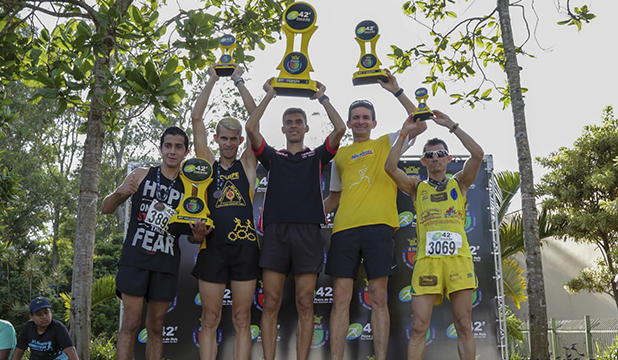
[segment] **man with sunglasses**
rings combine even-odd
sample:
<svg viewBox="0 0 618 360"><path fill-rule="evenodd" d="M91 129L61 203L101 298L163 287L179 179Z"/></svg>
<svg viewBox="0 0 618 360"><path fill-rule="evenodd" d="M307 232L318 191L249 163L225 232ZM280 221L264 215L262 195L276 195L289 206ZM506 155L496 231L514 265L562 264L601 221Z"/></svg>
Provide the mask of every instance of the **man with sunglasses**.
<svg viewBox="0 0 618 360"><path fill-rule="evenodd" d="M332 212L338 205L326 265L326 274L333 276L333 306L330 317L331 359L339 360L343 357L349 321L350 305L355 280L362 260L367 275L370 301L372 309L371 319L375 360L386 360L390 326L390 318L387 305L387 286L389 276L399 273L395 254L393 234L399 226L398 214L396 205L397 187L384 170L384 165L392 144L399 136L398 132L386 134L375 140L371 139L371 130L377 125L374 106L368 100L356 100L349 107L347 126L352 130L354 143L338 150L333 162L329 196L325 201L326 212ZM388 71L389 81L381 84L384 89L392 93L400 102L408 114L413 113L416 108L398 85L396 78ZM420 125L416 131L405 138L405 148L398 149L403 152L413 143L414 137L424 131Z"/></svg>
<svg viewBox="0 0 618 360"><path fill-rule="evenodd" d="M323 144L312 150L304 146L304 138L309 129L305 112L299 108L289 108L283 112L281 129L286 138L286 148L278 151L267 144L259 130L259 122L267 106L276 94L271 84L272 78L264 84L265 96L246 123L246 131L257 158L268 171L268 185L264 202L262 222L264 233L260 263L263 273L264 305L261 320L261 334L265 360L274 360L277 341L277 319L282 300L284 280L290 272L294 274L296 306L298 314L296 349L298 360L305 360L308 356L314 331L313 302L317 274L321 272L324 257L320 223L326 223L321 188L321 170L334 156L346 129L343 121L325 94L326 87L318 81L318 92L311 98L318 100L323 106L334 128Z"/></svg>
<svg viewBox="0 0 618 360"><path fill-rule="evenodd" d="M404 144L403 139L398 139L391 150L385 165L385 170L401 190L410 195L413 200L417 217L417 228L418 250L411 282L413 324L408 347L408 360L424 359L426 347L425 337L430 324L432 310L434 305L441 305L444 292L451 302L455 327L457 332L459 358L463 360L475 359L476 349L475 342L471 328L471 319L473 291L477 288L477 280L465 230L466 194L475 180L483 160L483 149L447 115L435 109L431 118L436 123L446 128L459 139L472 156L466 160L462 170L449 178L446 173L448 163L452 160L445 142L437 138L429 139L423 149L424 154L420 162L427 168L427 180L423 181L408 177L397 165L401 148ZM401 130L401 134L415 133L420 124L410 116L406 119ZM426 216L431 212L441 216Z"/></svg>

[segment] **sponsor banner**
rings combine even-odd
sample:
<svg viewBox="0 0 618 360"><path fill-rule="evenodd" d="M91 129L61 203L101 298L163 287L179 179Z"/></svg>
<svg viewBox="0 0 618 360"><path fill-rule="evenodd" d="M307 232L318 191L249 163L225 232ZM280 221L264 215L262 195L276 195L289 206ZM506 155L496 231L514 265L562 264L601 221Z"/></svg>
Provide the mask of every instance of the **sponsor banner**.
<svg viewBox="0 0 618 360"><path fill-rule="evenodd" d="M477 347L477 359L499 359L495 299L497 292L493 278L494 270L490 225L488 181L490 175L483 168L468 193L465 215L453 211L416 214L410 197L399 190L397 198L400 228L395 234L395 255L399 264L399 274L389 277L388 304L391 322L388 360L405 359L408 341L413 321L410 301L414 293L410 283L418 249L416 230L417 219L432 217L465 217L467 235L479 285L473 296L472 328ZM201 328L201 302L196 278L191 275L198 248L182 237L180 241L182 254L177 297L170 305L164 326L164 358L170 360L199 359L198 347ZM348 328L346 335L344 360L369 359L373 354L371 315L372 304L369 300L369 283L362 263L353 287ZM330 359L330 341L332 337L330 315L335 292L332 278L322 273L318 276L313 299L315 317L309 360ZM430 327L425 337L427 345L426 359L457 359L457 333L454 327L450 301L445 296L442 304L434 307ZM297 317L294 295L294 276L288 276L285 281L281 307L278 319L277 359L292 359L296 357L296 339ZM235 334L232 319L233 292L228 287L222 300L222 318L217 333L219 359L232 359ZM261 316L264 304L263 283L258 280L251 306L251 359L263 359ZM260 166L255 184L254 219L258 225L264 196L268 183L265 170ZM426 171L419 161L401 161L400 166L411 178L426 179ZM144 359L147 335L143 322L135 345L135 360ZM326 257L334 213L326 215L330 224L322 225L322 238ZM321 183L324 197L328 196L331 166L323 167ZM463 159L450 163L447 172L452 175L463 168ZM358 161L372 153L358 153ZM261 229L257 226L258 234L262 236Z"/></svg>

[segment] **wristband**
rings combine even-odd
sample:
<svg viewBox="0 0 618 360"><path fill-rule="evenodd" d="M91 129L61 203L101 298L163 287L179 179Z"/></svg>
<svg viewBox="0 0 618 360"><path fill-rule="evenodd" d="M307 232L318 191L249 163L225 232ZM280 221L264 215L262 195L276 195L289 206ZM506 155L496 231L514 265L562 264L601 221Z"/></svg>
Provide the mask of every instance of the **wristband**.
<svg viewBox="0 0 618 360"><path fill-rule="evenodd" d="M321 105L322 103L325 99L329 99L330 98L326 95L322 95L318 100Z"/></svg>
<svg viewBox="0 0 618 360"><path fill-rule="evenodd" d="M401 132L399 134L400 138L401 136L404 140L407 139L407 136L405 135Z"/></svg>
<svg viewBox="0 0 618 360"><path fill-rule="evenodd" d="M399 97L404 91L403 87L402 89L401 87L398 91L393 94L395 97Z"/></svg>
<svg viewBox="0 0 618 360"><path fill-rule="evenodd" d="M449 133L454 133L455 130L459 127L459 123L455 123L451 128L449 131Z"/></svg>
<svg viewBox="0 0 618 360"><path fill-rule="evenodd" d="M237 86L241 81L244 85L245 81L242 77L237 78L239 79L234 80L234 85Z"/></svg>

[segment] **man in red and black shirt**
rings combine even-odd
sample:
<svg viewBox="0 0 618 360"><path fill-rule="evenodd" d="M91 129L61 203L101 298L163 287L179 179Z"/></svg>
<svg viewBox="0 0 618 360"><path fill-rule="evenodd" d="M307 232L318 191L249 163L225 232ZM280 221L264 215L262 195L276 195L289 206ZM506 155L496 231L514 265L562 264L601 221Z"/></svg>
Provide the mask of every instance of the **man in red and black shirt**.
<svg viewBox="0 0 618 360"><path fill-rule="evenodd" d="M264 86L266 96L251 115L246 125L246 131L258 159L269 172L268 177L269 181L264 203L262 221L264 234L260 266L263 270L264 305L261 321L261 330L265 360L274 360L275 356L277 332L277 317L281 303L284 281L290 271L294 274L296 287L296 302L298 315L297 352L297 359L303 360L307 358L314 330L313 305L313 296L317 275L321 271L323 262L323 247L320 234L320 223L326 223L320 184L321 170L334 156L346 129L343 121L325 94L325 86L318 82L318 91L311 99L318 99L323 106L334 128L323 144L313 150L304 147L304 136L309 130L305 112L298 108L289 108L284 112L282 131L286 137L286 149L278 151L268 145L260 133L258 124L267 106L276 94L269 78Z"/></svg>

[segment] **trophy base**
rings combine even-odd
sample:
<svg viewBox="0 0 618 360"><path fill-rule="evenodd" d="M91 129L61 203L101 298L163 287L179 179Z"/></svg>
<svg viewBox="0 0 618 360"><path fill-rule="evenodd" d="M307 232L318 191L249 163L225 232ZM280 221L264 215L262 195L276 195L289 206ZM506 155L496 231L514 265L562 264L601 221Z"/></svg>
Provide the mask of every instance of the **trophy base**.
<svg viewBox="0 0 618 360"><path fill-rule="evenodd" d="M168 226L168 232L173 235L177 236L181 235L185 235L192 236L192 231L190 226L190 222L194 222L200 220L205 220L207 226L215 227L213 221L209 218L203 218L193 217L187 216L177 215L173 217Z"/></svg>
<svg viewBox="0 0 618 360"><path fill-rule="evenodd" d="M384 69L377 69L379 70L358 71L353 74L353 84L354 86L378 83L378 79L384 82L388 82L388 75Z"/></svg>
<svg viewBox="0 0 618 360"><path fill-rule="evenodd" d="M317 85L316 81L312 80L299 79L287 78L282 78L278 77L273 80L271 84L276 91L278 95L282 96L305 97L310 97L314 95L317 91Z"/></svg>
<svg viewBox="0 0 618 360"><path fill-rule="evenodd" d="M434 114L430 111L423 111L425 112L418 113L414 113L413 115L413 119L423 121L429 120L428 119Z"/></svg>
<svg viewBox="0 0 618 360"><path fill-rule="evenodd" d="M221 66L215 67L215 70L218 76L223 77L231 76L233 73L235 69L235 67L231 65L227 65L229 66Z"/></svg>

